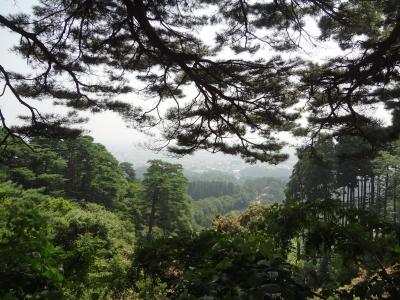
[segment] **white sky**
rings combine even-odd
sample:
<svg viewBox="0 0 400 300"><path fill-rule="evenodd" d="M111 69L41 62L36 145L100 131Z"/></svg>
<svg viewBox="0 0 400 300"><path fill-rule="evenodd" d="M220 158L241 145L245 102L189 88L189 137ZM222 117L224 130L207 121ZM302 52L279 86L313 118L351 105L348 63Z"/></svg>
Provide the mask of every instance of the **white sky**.
<svg viewBox="0 0 400 300"><path fill-rule="evenodd" d="M147 136L133 129L127 128L126 124L118 114L110 112L96 114L92 114L84 111L81 115L89 118L89 122L83 126L96 141L105 145L109 148L126 148L126 152L134 149L133 145L139 144L149 140ZM3 28L0 28L0 62L6 69L24 72L29 70L25 61L20 57L10 51L10 48L18 42L18 35L14 34ZM1 14L6 15L21 12L28 12L36 0L0 0L1 4L0 9ZM12 123L16 122L18 115L27 113L17 104L15 99L8 93L6 96L1 98L0 107L3 110L8 122ZM65 112L65 108L61 107L55 107L48 101L39 102L35 101L35 106L40 110L48 112Z"/></svg>

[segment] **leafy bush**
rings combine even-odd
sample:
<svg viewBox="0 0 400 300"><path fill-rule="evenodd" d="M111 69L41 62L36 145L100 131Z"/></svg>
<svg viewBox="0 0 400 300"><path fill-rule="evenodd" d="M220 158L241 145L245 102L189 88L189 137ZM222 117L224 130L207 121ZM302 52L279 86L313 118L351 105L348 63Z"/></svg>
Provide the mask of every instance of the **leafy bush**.
<svg viewBox="0 0 400 300"><path fill-rule="evenodd" d="M172 237L159 239L138 249L134 262L134 273L136 279L152 277L153 282L158 282L166 285L164 294L172 299L276 299L280 298L289 299L306 299L310 291L293 280L290 266L280 256L275 254L271 241L258 238L254 235L247 235L243 237L234 236L212 230L208 230L195 235L189 236Z"/></svg>
<svg viewBox="0 0 400 300"><path fill-rule="evenodd" d="M35 204L46 199L36 191L23 191L10 184L0 184L0 190L0 298L16 299L17 298L32 297L38 299L48 299L52 298L57 299L61 294L61 285L64 279L62 271L62 265L60 257L61 253L60 249L57 249L50 237L51 227L47 218L42 215L40 208Z"/></svg>
<svg viewBox="0 0 400 300"><path fill-rule="evenodd" d="M40 194L37 190L23 190L9 183L0 184L0 253L2 257L0 264L0 276L2 284L0 291L0 295L12 294L21 297L35 296L47 293L43 298L48 299L50 292L55 292L67 299L84 299L103 298L107 295L122 293L128 288L127 274L134 243L133 225L122 221L114 214L95 204L88 204L82 207L61 198L54 198Z"/></svg>

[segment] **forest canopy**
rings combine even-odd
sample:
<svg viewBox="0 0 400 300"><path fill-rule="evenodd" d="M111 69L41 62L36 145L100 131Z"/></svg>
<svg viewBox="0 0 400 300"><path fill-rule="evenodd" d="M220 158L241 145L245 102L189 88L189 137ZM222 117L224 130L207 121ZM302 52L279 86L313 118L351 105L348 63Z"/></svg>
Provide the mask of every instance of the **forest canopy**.
<svg viewBox="0 0 400 300"><path fill-rule="evenodd" d="M129 124L141 129L158 126L169 149L178 154L192 153L198 149L241 155L250 162L259 161L278 163L288 157L281 151L284 143L276 136L277 132L287 131L307 136L312 144L319 132L326 131L332 135L358 135L373 145L399 137L398 75L400 23L399 2L394 0L374 1L295 0L275 1L219 1L187 0L183 1L107 0L40 0L30 14L0 15L0 25L20 38L20 42L13 49L26 60L33 70L33 74L21 74L0 65L0 75L3 86L28 112L26 125L15 128L8 125L6 116L0 110L0 118L7 133L3 145L10 136L23 138L31 135L63 136L76 135L78 131L67 126L80 118L73 111L88 110L95 112L109 110L120 113ZM323 47L324 41L332 41L343 50L322 62L304 57L302 47ZM72 108L69 116L44 115L31 104L31 98L49 101ZM369 109L382 105L393 115L388 125L376 118ZM155 100L151 108L146 109L137 101L130 101L133 91ZM308 125L301 129L298 121L304 111L308 116ZM308 29L313 21L318 31L317 36ZM204 33L214 39L210 42L203 38Z"/></svg>

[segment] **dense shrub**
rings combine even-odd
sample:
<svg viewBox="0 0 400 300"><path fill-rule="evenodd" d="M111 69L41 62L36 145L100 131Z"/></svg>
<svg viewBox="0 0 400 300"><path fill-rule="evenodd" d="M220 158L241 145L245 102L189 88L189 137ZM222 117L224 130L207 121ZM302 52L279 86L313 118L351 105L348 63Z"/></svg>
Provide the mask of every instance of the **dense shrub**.
<svg viewBox="0 0 400 300"><path fill-rule="evenodd" d="M134 240L133 227L130 223L121 221L116 215L95 204L89 204L81 206L61 198L54 198L40 194L37 190L23 190L9 183L0 184L0 253L2 257L0 273L2 285L0 289L0 295L13 294L26 297L55 291L67 299L84 299L103 298L104 296L123 292L128 285L127 274L129 259L133 251Z"/></svg>

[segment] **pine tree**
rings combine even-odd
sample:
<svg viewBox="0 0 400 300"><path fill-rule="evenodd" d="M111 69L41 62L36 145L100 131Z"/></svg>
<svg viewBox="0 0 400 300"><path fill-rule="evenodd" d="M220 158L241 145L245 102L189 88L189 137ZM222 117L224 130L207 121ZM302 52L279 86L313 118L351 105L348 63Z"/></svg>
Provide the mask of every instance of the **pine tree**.
<svg viewBox="0 0 400 300"><path fill-rule="evenodd" d="M89 110L95 112L107 110L118 112L131 124L141 129L162 124L164 140L177 142L170 150L182 155L201 149L241 155L251 162L259 160L277 163L288 157L281 152L283 143L273 133L294 130L299 113L291 108L306 96L310 125L307 132L312 139L325 128L335 135L349 134L362 136L375 145L385 140L397 138L399 133L398 74L400 31L400 2L391 0L343 1L321 0L248 1L244 0L224 1L187 0L169 1L127 0L110 1L106 0L41 0L30 15L0 16L0 25L20 37L20 42L15 49L36 69L34 78L8 70L0 65L1 80L5 87L28 112L27 125L16 129L8 126L6 117L0 110L0 120L7 133L6 137L28 135L66 136L78 133L63 126L74 119L43 115L31 104L30 98L49 99L75 110ZM316 42L332 39L345 51L356 49L351 56L338 55L323 63L298 58L288 59L289 55L273 56L277 53L300 50L299 44L312 38L306 30L307 20L311 18L317 23L321 33ZM154 107L148 111L139 104L121 100L122 96L135 90L134 86L155 100ZM382 102L393 114L393 122L390 126L381 125L366 108ZM201 38L199 32L210 29L210 24L215 32L213 45ZM165 104L170 107L164 113L159 109ZM128 82L133 74L138 82ZM252 139L255 133L262 139Z"/></svg>
<svg viewBox="0 0 400 300"><path fill-rule="evenodd" d="M182 172L182 166L178 164L172 164L158 160L151 160L143 181L145 192L145 208L147 219L147 238L151 239L153 234L154 228L157 227L165 234L190 230L190 210L189 203L190 199L186 193L188 183Z"/></svg>

